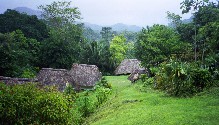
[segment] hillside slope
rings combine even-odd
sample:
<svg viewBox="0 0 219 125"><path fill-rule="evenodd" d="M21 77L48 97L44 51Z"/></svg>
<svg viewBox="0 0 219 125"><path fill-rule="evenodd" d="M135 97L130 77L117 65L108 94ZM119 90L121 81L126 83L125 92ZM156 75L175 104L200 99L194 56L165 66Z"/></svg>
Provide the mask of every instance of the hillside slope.
<svg viewBox="0 0 219 125"><path fill-rule="evenodd" d="M13 9L21 13L26 13L28 15L35 15L39 18L41 18L41 16L42 12L38 10L34 10L30 8L26 7L18 7Z"/></svg>
<svg viewBox="0 0 219 125"><path fill-rule="evenodd" d="M110 76L106 77L113 86L113 94L111 95L111 99L98 110L88 118L85 124L98 125L138 125L136 124L143 125L180 125L191 124L198 125L202 124L217 125L219 122L219 101L218 94L219 88L212 89L212 93L208 94L204 93L200 94L192 98L181 98L167 97L164 93L152 90L153 89L147 88L142 90L142 85L139 84L133 85L127 80L127 76Z"/></svg>

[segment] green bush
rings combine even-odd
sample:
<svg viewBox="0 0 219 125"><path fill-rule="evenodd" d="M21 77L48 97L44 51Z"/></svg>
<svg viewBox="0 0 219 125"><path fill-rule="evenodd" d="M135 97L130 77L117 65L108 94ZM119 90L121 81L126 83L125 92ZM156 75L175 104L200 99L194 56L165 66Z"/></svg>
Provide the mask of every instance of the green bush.
<svg viewBox="0 0 219 125"><path fill-rule="evenodd" d="M37 68L27 67L29 68L25 68L24 67L23 72L21 75L22 78L34 78L35 77L37 73L36 74L36 70L38 70L38 68Z"/></svg>
<svg viewBox="0 0 219 125"><path fill-rule="evenodd" d="M108 82L105 77L102 77L100 81L98 82L97 83L95 87L95 88L102 87L111 89L112 87L113 86L109 83Z"/></svg>
<svg viewBox="0 0 219 125"><path fill-rule="evenodd" d="M207 88L211 86L212 86L213 82L211 74L207 69L197 68L196 69L192 69L190 73L191 76L193 80L193 85L197 88L195 89L199 92L203 90L203 89L207 87Z"/></svg>
<svg viewBox="0 0 219 125"><path fill-rule="evenodd" d="M145 87L149 85L153 85L154 83L154 78L153 77L146 79L147 80L143 83L144 85L143 86Z"/></svg>
<svg viewBox="0 0 219 125"><path fill-rule="evenodd" d="M168 62L170 63L164 63L160 65L160 71L156 74L155 79L155 87L156 89L160 89L165 91L169 94L175 96L191 96L198 92L200 92L204 89L211 86L212 84L212 78L210 72L206 69L200 68L197 66L190 63L186 63L173 61Z"/></svg>
<svg viewBox="0 0 219 125"><path fill-rule="evenodd" d="M219 87L219 70L217 69L215 70L214 70L212 74L213 78L215 84L214 85Z"/></svg>
<svg viewBox="0 0 219 125"><path fill-rule="evenodd" d="M93 100L92 101L90 94L89 96L89 91L85 91L85 92L81 94L83 95L79 95L81 96L77 98L76 102L76 106L79 112L81 113L82 117L86 117L90 115L90 114L94 112L95 108L95 106Z"/></svg>
<svg viewBox="0 0 219 125"><path fill-rule="evenodd" d="M5 124L3 125L12 124L74 124L74 123L79 121L79 120L74 118L73 116L76 116L75 112L77 112L72 109L73 103L74 102L69 102L65 95L64 94L59 92L52 89L51 88L48 92L48 88L46 89L39 89L36 84L25 84L21 85L7 86L2 83L0 83L0 120L1 118L0 124ZM78 120L78 121L74 121L72 120Z"/></svg>
<svg viewBox="0 0 219 125"><path fill-rule="evenodd" d="M150 85L154 84L154 77L150 77L150 78L145 74L141 74L140 79L143 84L143 87L146 87Z"/></svg>
<svg viewBox="0 0 219 125"><path fill-rule="evenodd" d="M80 97L79 95L75 101L75 104L77 108L77 109L80 113L83 118L87 117L91 114L96 110L96 108L100 107L101 105L102 104L107 101L108 97L111 93L111 89L102 87L103 86L97 86L95 90L91 90L87 91L89 90L80 93Z"/></svg>
<svg viewBox="0 0 219 125"><path fill-rule="evenodd" d="M107 101L108 97L111 93L111 89L102 87L100 87L96 89L96 93L97 103L97 107L98 107L102 104Z"/></svg>
<svg viewBox="0 0 219 125"><path fill-rule="evenodd" d="M146 74L141 74L140 77L141 81L144 83L148 78Z"/></svg>
<svg viewBox="0 0 219 125"><path fill-rule="evenodd" d="M108 82L105 77L101 77L103 78L96 84L95 89L95 94L97 99L96 106L97 107L98 107L102 104L107 101L108 97L111 93L112 85L109 83Z"/></svg>
<svg viewBox="0 0 219 125"><path fill-rule="evenodd" d="M157 67L151 67L150 69L151 73L151 77L154 77L157 73L158 71L159 73L159 68Z"/></svg>
<svg viewBox="0 0 219 125"><path fill-rule="evenodd" d="M104 78L100 83L102 85L98 85L95 90L89 91L85 91L80 93L76 93L73 88L68 84L66 88L63 93L58 91L56 87L52 86L46 86L44 87L39 84L27 83L29 84L15 85L11 86L0 83L0 123L5 125L10 124L47 124L82 124L84 118L90 115L98 107L108 99L108 96L111 92L108 82Z"/></svg>

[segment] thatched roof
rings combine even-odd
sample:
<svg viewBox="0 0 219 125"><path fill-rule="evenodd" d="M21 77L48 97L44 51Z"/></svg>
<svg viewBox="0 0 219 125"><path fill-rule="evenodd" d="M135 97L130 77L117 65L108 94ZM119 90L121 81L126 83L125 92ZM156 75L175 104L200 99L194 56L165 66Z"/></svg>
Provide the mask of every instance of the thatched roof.
<svg viewBox="0 0 219 125"><path fill-rule="evenodd" d="M139 60L135 59L125 59L125 61L124 59L116 69L115 72L116 75L129 74L130 74L136 70L140 70L141 68L141 70L145 68L142 68L140 65L141 62Z"/></svg>
<svg viewBox="0 0 219 125"><path fill-rule="evenodd" d="M95 86L95 83L101 79L102 75L97 66L95 65L79 64L73 64L72 68L71 69L68 73L70 77L70 82L74 84L72 85L77 87L79 86L81 88L89 88Z"/></svg>
<svg viewBox="0 0 219 125"><path fill-rule="evenodd" d="M37 76L38 82L39 82L44 85L53 85L57 86L59 90L63 91L65 89L66 85L66 84L68 81L67 72L69 72L65 69L58 69L46 68L42 68L38 74Z"/></svg>
<svg viewBox="0 0 219 125"><path fill-rule="evenodd" d="M29 83L31 82L32 83L38 82L38 80L33 78L14 78L8 77L0 76L0 82L2 82L8 85L20 84Z"/></svg>
<svg viewBox="0 0 219 125"><path fill-rule="evenodd" d="M59 90L62 91L65 89L66 85L66 83L68 83L72 84L75 89L79 90L82 88L91 88L95 86L95 83L101 79L102 75L97 66L95 65L77 64L73 64L73 65L70 71L69 71L65 69L60 69L46 68L42 68L37 75L36 79L18 78L13 78L0 76L0 81L5 83L8 84L22 84L28 82L38 82L42 84L44 86L49 85L53 85L57 87L58 87Z"/></svg>
<svg viewBox="0 0 219 125"><path fill-rule="evenodd" d="M140 78L141 74L148 74L148 71L142 68L143 69L138 69L133 72L129 75L128 80L130 80L132 83L136 81Z"/></svg>

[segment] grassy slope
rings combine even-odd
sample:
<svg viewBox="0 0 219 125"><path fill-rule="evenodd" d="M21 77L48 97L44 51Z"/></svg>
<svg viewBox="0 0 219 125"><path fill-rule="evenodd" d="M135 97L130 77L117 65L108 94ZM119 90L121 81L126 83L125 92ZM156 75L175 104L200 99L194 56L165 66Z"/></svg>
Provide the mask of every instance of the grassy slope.
<svg viewBox="0 0 219 125"><path fill-rule="evenodd" d="M215 90L215 94L203 94L199 96L196 96L192 98L175 98L166 96L162 93L157 91L152 90L148 88L143 92L140 91L140 85L131 85L129 81L127 80L127 76L109 76L111 77L106 77L109 82L112 83L113 89L113 94L111 95L111 99L98 110L88 118L85 124L100 125L137 125L135 124L144 125L179 125L191 124L196 125L219 125L219 98L218 89ZM136 100L138 101L131 101Z"/></svg>

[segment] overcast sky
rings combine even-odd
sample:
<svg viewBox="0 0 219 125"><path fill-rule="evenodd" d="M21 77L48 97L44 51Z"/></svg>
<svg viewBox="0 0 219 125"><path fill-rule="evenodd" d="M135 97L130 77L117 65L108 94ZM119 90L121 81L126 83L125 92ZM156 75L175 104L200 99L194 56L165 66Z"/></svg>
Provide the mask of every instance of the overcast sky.
<svg viewBox="0 0 219 125"><path fill-rule="evenodd" d="M144 26L150 25L150 26L154 24L166 24L169 22L166 18L166 12L168 11L176 13L181 15L180 4L183 0L72 0L72 5L78 7L81 12L83 20L81 21L86 22L102 25L103 26L110 25L118 23L122 23L132 25L136 25L146 27ZM28 7L33 9L37 9L37 6L42 5L49 4L53 1L59 1L57 0L0 0L0 13L2 13L7 9L12 9L18 7ZM187 15L183 15L183 18L186 19L190 17L192 15L188 14Z"/></svg>

